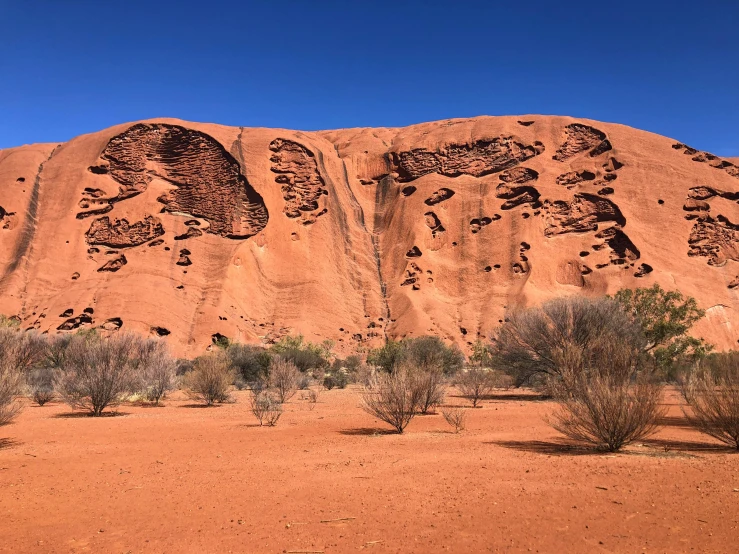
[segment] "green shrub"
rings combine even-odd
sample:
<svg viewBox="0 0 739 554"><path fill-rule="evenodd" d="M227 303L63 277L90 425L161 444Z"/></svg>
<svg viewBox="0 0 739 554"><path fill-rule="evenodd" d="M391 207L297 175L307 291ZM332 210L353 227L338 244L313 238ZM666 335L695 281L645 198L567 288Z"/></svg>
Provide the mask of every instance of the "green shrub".
<svg viewBox="0 0 739 554"><path fill-rule="evenodd" d="M256 381L268 379L269 375L269 368L272 361L273 355L270 351L260 346L244 345L236 343L232 343L226 351L232 366L237 373L245 383L252 383Z"/></svg>
<svg viewBox="0 0 739 554"><path fill-rule="evenodd" d="M433 336L424 336L415 338L407 338L400 341L389 340L381 347L370 351L367 358L367 363L387 372L391 372L405 363L417 368L440 368L445 375L453 375L462 368L465 360L464 356L455 345L447 346L440 338Z"/></svg>

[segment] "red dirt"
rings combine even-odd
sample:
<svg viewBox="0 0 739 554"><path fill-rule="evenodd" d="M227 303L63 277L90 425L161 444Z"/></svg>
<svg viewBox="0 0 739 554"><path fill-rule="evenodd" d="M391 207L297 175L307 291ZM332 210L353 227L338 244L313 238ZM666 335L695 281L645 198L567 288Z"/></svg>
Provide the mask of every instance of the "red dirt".
<svg viewBox="0 0 739 554"><path fill-rule="evenodd" d="M122 406L120 418L62 417L70 412L64 405L27 406L14 425L2 428L0 452L0 552L351 552L367 550L373 552L733 552L739 519L738 455L686 427L675 393L668 394L668 425L650 440L614 455L564 447L559 436L542 420L555 405L516 394L491 400L468 414L468 430L455 436L439 414L415 418L403 435L384 434L386 427L360 410L356 389L323 391L314 411L296 395L276 428L257 427L247 405L248 392L235 393L236 403L208 409L193 408L179 393L160 408ZM452 396L447 402L458 405L462 400Z"/></svg>

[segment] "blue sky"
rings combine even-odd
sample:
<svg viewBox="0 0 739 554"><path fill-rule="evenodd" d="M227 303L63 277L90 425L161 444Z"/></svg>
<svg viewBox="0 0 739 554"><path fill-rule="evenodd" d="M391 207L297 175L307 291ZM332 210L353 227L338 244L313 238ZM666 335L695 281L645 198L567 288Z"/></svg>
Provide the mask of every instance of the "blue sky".
<svg viewBox="0 0 739 554"><path fill-rule="evenodd" d="M233 125L280 127L306 130L358 126L397 126L452 117L531 113L570 115L622 123L669 136L723 156L739 156L739 0L690 2L651 0L611 2L560 2L322 1L169 2L156 0L116 2L0 0L0 148L28 143L60 141L126 121L165 116Z"/></svg>

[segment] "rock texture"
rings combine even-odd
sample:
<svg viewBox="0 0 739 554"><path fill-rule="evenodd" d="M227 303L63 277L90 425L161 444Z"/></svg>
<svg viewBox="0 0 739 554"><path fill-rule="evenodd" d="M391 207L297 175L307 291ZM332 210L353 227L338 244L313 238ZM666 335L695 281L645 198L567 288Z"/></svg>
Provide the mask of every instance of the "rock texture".
<svg viewBox="0 0 739 554"><path fill-rule="evenodd" d="M0 151L0 313L19 316L25 327L56 333L96 327L105 333L128 329L165 337L180 356L198 354L217 337L265 344L299 331L312 340L332 339L343 352L381 343L383 339L434 333L465 348L490 334L510 308L568 294L599 295L654 283L695 296L708 315L695 331L721 348L737 347L739 317L739 160L721 158L667 138L618 125L562 117L526 116L447 120L397 129L351 129L317 132L239 128L161 119L122 125L64 143L25 146Z"/></svg>

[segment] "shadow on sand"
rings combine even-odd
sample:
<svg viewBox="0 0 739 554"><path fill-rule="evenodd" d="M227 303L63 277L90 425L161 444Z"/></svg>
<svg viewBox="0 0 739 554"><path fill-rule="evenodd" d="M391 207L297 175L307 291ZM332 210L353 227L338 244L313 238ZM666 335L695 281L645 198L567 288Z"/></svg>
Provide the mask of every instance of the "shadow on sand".
<svg viewBox="0 0 739 554"><path fill-rule="evenodd" d="M50 417L64 419L69 418L73 419L78 418L94 418L92 417L104 418L121 417L131 415L127 412L113 411L107 411L103 412L98 416L93 416L92 412L80 411L74 412L68 412L57 414Z"/></svg>
<svg viewBox="0 0 739 554"><path fill-rule="evenodd" d="M14 439L6 438L0 438L0 450L2 450L19 446L23 443Z"/></svg>
<svg viewBox="0 0 739 554"><path fill-rule="evenodd" d="M726 445L719 443L692 441L687 441L667 439L647 439L642 441L643 444L650 447L662 449L664 452L675 451L694 452L737 453L739 451Z"/></svg>
<svg viewBox="0 0 739 554"><path fill-rule="evenodd" d="M693 427L685 416L664 416L657 421L658 425L661 426L692 429Z"/></svg>
<svg viewBox="0 0 739 554"><path fill-rule="evenodd" d="M382 428L375 428L366 427L362 428L342 429L339 434L350 436L373 436L386 435L399 434L394 430L390 430Z"/></svg>
<svg viewBox="0 0 739 554"><path fill-rule="evenodd" d="M591 455L601 455L607 452L591 447L570 444L562 442L530 440L532 441L491 441L484 444L492 444L511 449L542 454L570 456Z"/></svg>

